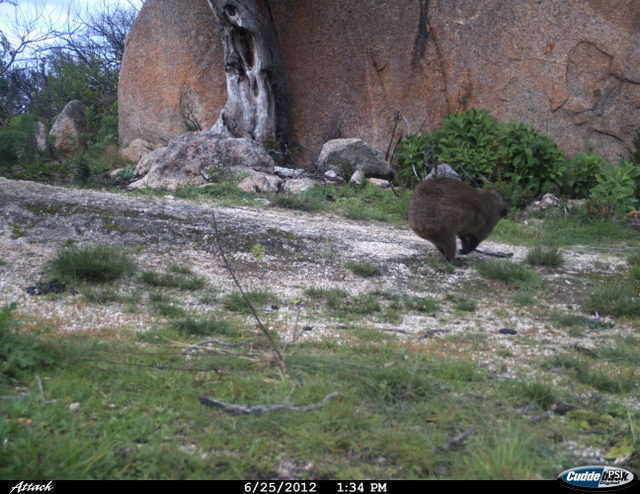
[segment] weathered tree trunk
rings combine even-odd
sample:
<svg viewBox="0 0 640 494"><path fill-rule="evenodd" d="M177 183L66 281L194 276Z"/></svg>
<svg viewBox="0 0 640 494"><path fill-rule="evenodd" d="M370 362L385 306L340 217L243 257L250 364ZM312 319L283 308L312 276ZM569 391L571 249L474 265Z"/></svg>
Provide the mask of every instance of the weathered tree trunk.
<svg viewBox="0 0 640 494"><path fill-rule="evenodd" d="M273 23L269 0L208 0L209 5L217 17L221 27L224 51L227 93L227 101L212 129L224 135L235 137L248 137L260 142L271 140L286 143L289 139L285 83L284 66Z"/></svg>

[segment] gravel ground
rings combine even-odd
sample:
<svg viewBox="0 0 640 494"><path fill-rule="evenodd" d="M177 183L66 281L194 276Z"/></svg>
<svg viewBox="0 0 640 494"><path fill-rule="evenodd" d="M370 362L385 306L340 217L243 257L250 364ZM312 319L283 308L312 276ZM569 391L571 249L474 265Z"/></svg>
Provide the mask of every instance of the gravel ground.
<svg viewBox="0 0 640 494"><path fill-rule="evenodd" d="M17 303L19 313L34 319L48 321L62 331L148 330L164 321L146 310L133 311L122 304L100 305L88 303L80 295L30 296L25 289L42 279L44 265L63 245L76 244L109 243L133 251L140 269L161 270L174 263L187 265L207 280L208 286L228 293L235 288L216 247L214 221L216 217L221 241L242 284L248 289L268 289L278 294L283 302L269 317L269 323L280 331L291 333L296 327L311 326L314 330L305 332L303 338L348 337L344 324L308 307L299 308L294 303L308 287L336 287L354 294L377 292L435 297L441 301L441 309L435 314L408 313L395 323L381 322L379 317L356 323L413 340L435 352L477 352L476 357L502 376L513 376L525 361L578 345L592 348L613 335L633 332L633 323L619 323L607 330L590 330L576 337L550 323L547 316L554 312L575 313L585 286L583 275L599 270L605 272L624 269L625 257L577 248L565 251L566 264L560 269L539 271L553 295L531 307L516 306L512 301L513 288L483 280L472 266L487 257L477 253L465 257L463 264L450 273L432 261L440 257L435 248L405 228L379 223L357 222L326 214L310 214L271 208L217 208L208 203L57 187L0 178L0 304ZM350 261L365 261L383 267L384 275L368 278L357 277L344 265ZM178 294L184 307L195 313L211 310L199 294L184 292ZM475 312L456 311L444 298L446 294L473 298L478 305ZM482 249L513 252L515 262L525 259L527 248L484 241ZM123 283L122 291L134 290L135 279ZM263 254L251 253L256 244L263 245ZM499 329L514 329L517 334L503 334ZM506 355L497 364L496 352Z"/></svg>

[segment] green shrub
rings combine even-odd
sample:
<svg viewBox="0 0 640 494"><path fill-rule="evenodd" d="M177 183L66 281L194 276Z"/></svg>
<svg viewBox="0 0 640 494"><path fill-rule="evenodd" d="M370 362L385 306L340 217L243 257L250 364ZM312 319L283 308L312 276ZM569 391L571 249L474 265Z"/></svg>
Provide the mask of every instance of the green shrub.
<svg viewBox="0 0 640 494"><path fill-rule="evenodd" d="M111 282L131 273L135 268L135 263L120 247L105 245L94 245L92 246L75 246L62 249L56 255L48 264L48 271L51 277L56 278L65 283L74 284L78 282L94 283L98 284Z"/></svg>
<svg viewBox="0 0 640 494"><path fill-rule="evenodd" d="M437 162L437 155L436 151L437 139L435 133L429 132L422 132L417 134L409 135L401 140L396 150L397 170L397 179L401 186L412 188L425 178L430 171L433 163Z"/></svg>
<svg viewBox="0 0 640 494"><path fill-rule="evenodd" d="M35 131L36 117L31 114L22 114L14 117L4 124L2 129L0 129L0 167L18 162L32 160L37 153L37 148L35 138Z"/></svg>
<svg viewBox="0 0 640 494"><path fill-rule="evenodd" d="M565 159L561 150L551 137L542 135L530 126L520 123L509 123L498 126L499 156L499 165L494 174L494 178L508 183L523 190L529 191L535 198L551 185L559 183L564 171Z"/></svg>
<svg viewBox="0 0 640 494"><path fill-rule="evenodd" d="M635 208L637 204L638 188L638 182L640 182L640 168L628 161L620 159L617 166L608 164L602 168L596 176L598 184L592 190L590 196L592 199L600 201L607 204L615 214L621 215Z"/></svg>
<svg viewBox="0 0 640 494"><path fill-rule="evenodd" d="M437 154L440 161L448 163L469 181L480 179L486 182L491 181L495 171L495 167L499 157L498 148L498 125L487 110L473 109L466 112L447 115L443 121L442 126L438 131Z"/></svg>
<svg viewBox="0 0 640 494"><path fill-rule="evenodd" d="M607 162L598 154L586 153L579 153L567 160L567 167L563 187L563 193L569 197L574 198L588 198L592 189L597 185L597 175L603 167L607 166Z"/></svg>
<svg viewBox="0 0 640 494"><path fill-rule="evenodd" d="M494 183L517 206L523 206L546 191L559 188L565 171L566 161L561 150L551 138L522 123L497 123L486 110L474 109L466 112L447 115L438 129L409 136L400 141L397 150L397 176L401 184L414 187L430 171L434 163L447 162L468 182Z"/></svg>

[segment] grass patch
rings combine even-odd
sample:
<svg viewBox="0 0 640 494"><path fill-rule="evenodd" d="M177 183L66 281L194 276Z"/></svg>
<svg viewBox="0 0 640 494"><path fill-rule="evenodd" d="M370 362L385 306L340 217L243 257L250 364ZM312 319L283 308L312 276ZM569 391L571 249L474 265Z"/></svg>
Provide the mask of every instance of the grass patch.
<svg viewBox="0 0 640 494"><path fill-rule="evenodd" d="M620 282L604 283L595 289L586 297L582 307L583 312L592 314L609 315L617 317L636 317L640 316L640 297L638 297L632 287Z"/></svg>
<svg viewBox="0 0 640 494"><path fill-rule="evenodd" d="M518 382L510 385L514 396L526 402L533 402L543 409L548 409L557 402L556 391L550 384L539 381L526 381L522 382Z"/></svg>
<svg viewBox="0 0 640 494"><path fill-rule="evenodd" d="M223 304L227 310L243 314L247 314L251 312L251 305L258 310L265 306L280 303L276 294L266 290L246 291L244 297L239 291L233 292L224 297Z"/></svg>
<svg viewBox="0 0 640 494"><path fill-rule="evenodd" d="M83 298L89 302L102 305L109 305L113 303L121 303L130 300L130 297L125 296L112 286L92 286L82 291Z"/></svg>
<svg viewBox="0 0 640 494"><path fill-rule="evenodd" d="M342 289L328 289L312 287L305 290L304 296L318 303L323 303L332 316L343 319L347 319L369 315L382 311L382 305L377 295L373 293L362 294L354 296Z"/></svg>
<svg viewBox="0 0 640 494"><path fill-rule="evenodd" d="M180 333L187 335L210 336L216 335L231 336L237 336L238 330L227 320L209 315L201 318L189 317L176 320L171 322L169 326Z"/></svg>
<svg viewBox="0 0 640 494"><path fill-rule="evenodd" d="M178 318L186 316L186 311L176 302L170 297L164 294L152 293L149 296L149 303L152 312L158 315L169 318Z"/></svg>
<svg viewBox="0 0 640 494"><path fill-rule="evenodd" d="M527 264L534 266L555 267L561 267L564 263L564 258L559 248L555 246L549 246L537 245L528 251L526 259Z"/></svg>
<svg viewBox="0 0 640 494"><path fill-rule="evenodd" d="M569 355L561 355L549 359L545 365L550 368L559 367L563 369L571 378L580 383L591 387L601 392L613 394L623 394L629 392L637 387L637 377L629 373L623 373L614 367L596 366L593 362L589 362L583 359L578 359Z"/></svg>
<svg viewBox="0 0 640 494"><path fill-rule="evenodd" d="M17 377L23 372L52 363L53 359L52 354L33 337L20 331L19 325L14 316L15 304L0 309L0 382L11 380Z"/></svg>
<svg viewBox="0 0 640 494"><path fill-rule="evenodd" d="M358 276L368 278L382 275L385 272L382 268L374 264L366 262L350 262L345 265L351 272Z"/></svg>
<svg viewBox="0 0 640 494"><path fill-rule="evenodd" d="M590 219L580 212L557 215L551 213L545 214L543 218L537 218L531 219L526 223L508 218L501 220L496 226L491 235L491 240L519 245L534 246L542 241L547 245L554 245L559 247L579 245L608 246L626 242L637 242L640 238L640 234L630 228L624 223L613 219L599 220Z"/></svg>
<svg viewBox="0 0 640 494"><path fill-rule="evenodd" d="M188 267L177 265L171 265L165 273L160 273L153 271L146 271L141 273L140 280L149 286L163 288L175 288L181 290L198 290L203 288L207 285L205 279L194 274Z"/></svg>
<svg viewBox="0 0 640 494"><path fill-rule="evenodd" d="M0 402L0 434L3 439L0 472L2 478L147 479L227 479L274 478L285 467L291 476L303 478L478 479L553 478L559 469L558 455L565 442L554 440L560 435L570 441L583 432L560 428L563 423L551 421L541 428L506 405L513 401L514 389L496 383L472 361L452 357L445 359L412 344L406 345L393 338L372 342L369 331L351 332L349 345L332 345L326 342L299 344L287 359L290 379L284 379L268 364L216 353L195 351L186 356L166 341L212 334L223 340L229 336L202 321L221 321L214 313L196 318L184 317L158 330L157 336L121 333L116 339L77 334L45 336L60 346L60 364L47 368L44 394L55 402L43 407L36 381L28 374L19 384L28 396L22 400ZM307 412L280 412L235 416L216 409L203 408L197 397L207 396L238 404L315 403L335 390L341 396L320 409ZM517 398L547 406L554 397L548 387L531 385L518 392ZM454 448L446 447L452 438L468 428L476 431ZM1 387L2 394L9 394L16 384ZM245 356L250 348L235 349ZM316 290L308 295L323 296ZM639 417L632 416L634 427Z"/></svg>
<svg viewBox="0 0 640 494"><path fill-rule="evenodd" d="M274 206L286 209L310 212L317 212L325 209L325 201L320 197L316 195L302 195L276 194L271 200L271 202Z"/></svg>
<svg viewBox="0 0 640 494"><path fill-rule="evenodd" d="M462 461L464 466L464 478L471 480L534 480L539 479L540 465L540 458L546 458L547 466L551 466L552 460L545 452L546 448L544 442L539 437L527 430L524 426L511 423L500 424L499 429L493 429L488 432L484 432L476 445Z"/></svg>
<svg viewBox="0 0 640 494"><path fill-rule="evenodd" d="M446 294L446 300L453 303L453 308L456 310L466 312L475 312L477 309L477 303L472 299L466 297L450 294Z"/></svg>
<svg viewBox="0 0 640 494"><path fill-rule="evenodd" d="M135 268L135 263L121 248L107 245L95 245L91 246L74 246L61 249L47 265L47 270L50 277L58 279L67 284L74 284L81 282L97 284L108 283L119 279L133 272Z"/></svg>
<svg viewBox="0 0 640 494"><path fill-rule="evenodd" d="M477 264L476 268L481 275L489 279L509 283L517 286L520 288L527 286L533 286L539 284L539 279L536 274L528 269L524 265L506 261L502 261L491 260L487 261L483 261Z"/></svg>

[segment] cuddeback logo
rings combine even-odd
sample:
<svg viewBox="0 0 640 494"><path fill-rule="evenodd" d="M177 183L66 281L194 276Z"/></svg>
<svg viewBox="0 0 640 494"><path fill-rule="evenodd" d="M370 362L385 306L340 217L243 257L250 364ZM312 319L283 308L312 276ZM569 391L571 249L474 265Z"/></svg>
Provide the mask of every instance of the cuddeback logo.
<svg viewBox="0 0 640 494"><path fill-rule="evenodd" d="M620 468L608 466L584 466L570 469L563 472L558 476L558 481L566 487L582 490L613 490L627 488L637 482L638 476L626 470Z"/></svg>

